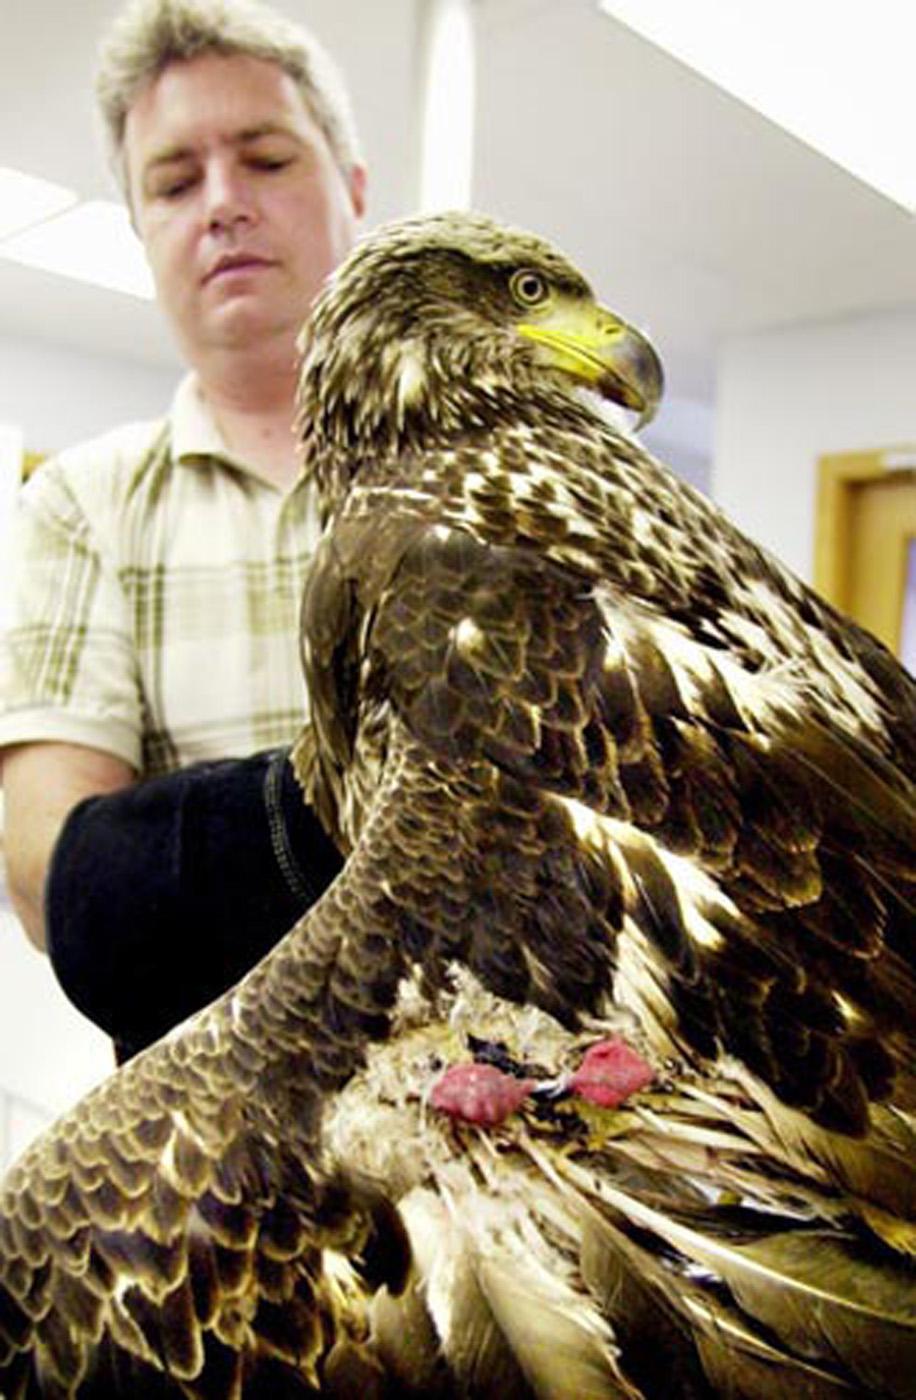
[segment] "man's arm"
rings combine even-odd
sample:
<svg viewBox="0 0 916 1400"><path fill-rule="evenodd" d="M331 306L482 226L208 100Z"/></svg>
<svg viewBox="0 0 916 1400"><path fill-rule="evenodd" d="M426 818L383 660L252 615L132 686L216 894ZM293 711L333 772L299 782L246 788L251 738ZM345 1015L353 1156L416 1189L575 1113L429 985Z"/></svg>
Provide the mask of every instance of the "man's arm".
<svg viewBox="0 0 916 1400"><path fill-rule="evenodd" d="M263 751L248 758L205 762L135 783L130 765L91 748L49 742L25 744L5 751L3 773L8 815L10 884L15 906L33 943L47 951L57 979L72 1003L118 1042L122 1057L144 1046L231 985L274 945L336 874L341 860L303 796L284 750Z"/></svg>
<svg viewBox="0 0 916 1400"><path fill-rule="evenodd" d="M13 906L31 941L40 949L45 950L44 887L52 850L65 818L77 803L89 796L115 792L132 783L136 774L129 764L114 755L85 746L58 742L37 742L10 747L2 755L6 865L10 896Z"/></svg>

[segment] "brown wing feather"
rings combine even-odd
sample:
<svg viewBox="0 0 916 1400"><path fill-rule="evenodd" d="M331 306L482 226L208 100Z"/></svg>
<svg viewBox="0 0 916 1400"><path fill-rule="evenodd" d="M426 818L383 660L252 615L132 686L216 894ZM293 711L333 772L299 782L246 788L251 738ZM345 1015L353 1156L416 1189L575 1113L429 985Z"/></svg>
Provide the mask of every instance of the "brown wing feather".
<svg viewBox="0 0 916 1400"><path fill-rule="evenodd" d="M290 1113L291 1050L265 1054L252 1001L277 1038L296 1044L295 1013L287 1004L283 985L259 980L232 1009L226 999L203 1014L186 1033L149 1050L98 1089L31 1149L8 1175L0 1199L0 1373L10 1392L54 1396L298 1394L309 1377L316 1384L336 1343L365 1339L361 1273L370 1276L369 1288L405 1269L403 1229L379 1193L323 1171L314 1146L314 1089L304 1082ZM349 1290L329 1281L321 1266L322 1250L339 1251L349 1270Z"/></svg>
<svg viewBox="0 0 916 1400"><path fill-rule="evenodd" d="M907 1072L912 1061L896 1053L895 1024L910 1051L910 1021L879 1013L877 987L895 973L883 937L909 876L905 787L881 770L880 754L867 771L851 737L832 739L817 721L776 720L765 738L736 723L729 728L688 707L671 666L645 635L628 645L632 623L615 638L610 604L581 573L524 548L486 545L465 530L432 528L413 538L374 605L366 642L366 692L381 691L438 771L438 801L471 814L481 833L460 862L452 842L437 856L430 841L425 860L445 868L487 872L479 881L463 877L470 909L488 910L469 945L469 963L505 994L542 997L567 1020L597 1003L609 987L625 913L635 920L668 965L668 994L688 1043L703 1054L736 1054L787 1103L805 1109L826 1126L862 1133L869 1098L887 1095L895 1068ZM835 852L865 849L878 879L863 865L855 942L840 952L813 933L838 903ZM670 853L685 853L708 878L694 893L677 884ZM584 873L558 880L558 846L569 848L571 868L604 865L599 880ZM427 894L411 903L435 944L437 903ZM580 804L600 820L585 841L570 803ZM527 957L550 969L540 990L522 972ZM486 774L472 809L463 772ZM697 913L712 929L705 944L691 926ZM873 989L868 1007L860 1003L863 970ZM837 997L861 1007L852 1023Z"/></svg>

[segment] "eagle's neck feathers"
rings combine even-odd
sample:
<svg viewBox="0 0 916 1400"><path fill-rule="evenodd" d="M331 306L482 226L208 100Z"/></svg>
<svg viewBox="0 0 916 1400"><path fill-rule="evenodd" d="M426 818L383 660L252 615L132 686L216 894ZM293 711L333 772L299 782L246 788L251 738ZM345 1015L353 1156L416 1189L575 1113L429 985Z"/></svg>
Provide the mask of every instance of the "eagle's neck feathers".
<svg viewBox="0 0 916 1400"><path fill-rule="evenodd" d="M299 422L305 471L316 480L326 512L330 512L357 475L363 480L381 461L402 460L417 452L452 447L468 435L497 432L504 424L529 420L543 423L552 410L568 414L578 400L566 377L533 367L528 350L511 329L482 328L470 315L461 335L454 332L461 313L447 319L411 312L409 305L399 307L399 315L371 333L343 336L335 325L318 322L311 336L300 383ZM358 365L354 364L354 343L360 346Z"/></svg>

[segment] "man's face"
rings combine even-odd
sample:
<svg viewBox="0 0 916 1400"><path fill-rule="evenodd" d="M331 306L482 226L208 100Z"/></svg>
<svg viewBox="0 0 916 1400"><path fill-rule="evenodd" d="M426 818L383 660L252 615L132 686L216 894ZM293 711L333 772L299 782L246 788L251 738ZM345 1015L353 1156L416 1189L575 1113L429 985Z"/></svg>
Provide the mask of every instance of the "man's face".
<svg viewBox="0 0 916 1400"><path fill-rule="evenodd" d="M249 347L268 338L296 335L319 287L352 244L363 207L363 170L343 174L291 78L278 65L246 56L209 54L172 64L140 94L127 115L125 149L131 210L153 272L160 301L172 321L192 365L209 350Z"/></svg>

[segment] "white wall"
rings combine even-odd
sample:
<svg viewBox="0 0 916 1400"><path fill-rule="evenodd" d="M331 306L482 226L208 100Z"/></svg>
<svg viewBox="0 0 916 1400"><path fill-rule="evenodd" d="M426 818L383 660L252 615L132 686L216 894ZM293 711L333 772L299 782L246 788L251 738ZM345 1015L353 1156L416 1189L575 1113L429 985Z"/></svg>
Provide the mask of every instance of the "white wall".
<svg viewBox="0 0 916 1400"><path fill-rule="evenodd" d="M19 424L23 427L27 450L52 451L90 437L121 422L158 416L167 407L180 374L179 370L157 369L139 363L93 355L25 338L0 336L0 423Z"/></svg>
<svg viewBox="0 0 916 1400"><path fill-rule="evenodd" d="M711 492L716 501L748 533L809 581L813 569L817 457L826 452L881 448L916 443L916 308L798 326L736 339L724 347L719 360Z"/></svg>
<svg viewBox="0 0 916 1400"><path fill-rule="evenodd" d="M0 1171L18 1154L33 1134L80 1099L87 1089L107 1075L115 1065L110 1041L69 1004L52 976L47 959L28 943L25 935L7 905L0 898Z"/></svg>
<svg viewBox="0 0 916 1400"><path fill-rule="evenodd" d="M106 1037L70 1006L57 986L45 957L32 949L6 901L0 861L0 1169L25 1146L30 1136L74 1102L113 1067L111 1046ZM178 374L127 362L92 356L28 340L0 337L0 425L4 442L15 439L19 427L27 449L52 451L130 419L158 416L169 402ZM0 541L12 492L0 488ZM5 459L0 464L6 473L0 486L9 485L13 462Z"/></svg>

